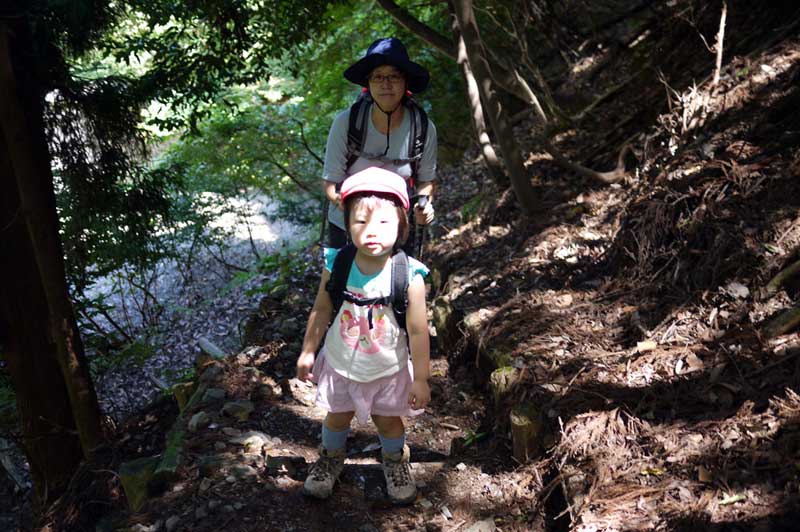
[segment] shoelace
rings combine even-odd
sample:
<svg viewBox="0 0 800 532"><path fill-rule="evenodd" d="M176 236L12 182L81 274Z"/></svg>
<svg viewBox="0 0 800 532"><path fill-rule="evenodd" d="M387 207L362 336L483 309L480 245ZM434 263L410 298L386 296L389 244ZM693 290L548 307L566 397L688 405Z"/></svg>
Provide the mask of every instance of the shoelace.
<svg viewBox="0 0 800 532"><path fill-rule="evenodd" d="M391 481L396 485L405 485L410 483L411 481L410 473L408 464L402 462L398 462L390 466L388 475Z"/></svg>
<svg viewBox="0 0 800 532"><path fill-rule="evenodd" d="M316 480L325 480L328 478L332 477L332 472L335 467L334 459L327 457L322 456L318 461L313 469L312 473L312 477Z"/></svg>

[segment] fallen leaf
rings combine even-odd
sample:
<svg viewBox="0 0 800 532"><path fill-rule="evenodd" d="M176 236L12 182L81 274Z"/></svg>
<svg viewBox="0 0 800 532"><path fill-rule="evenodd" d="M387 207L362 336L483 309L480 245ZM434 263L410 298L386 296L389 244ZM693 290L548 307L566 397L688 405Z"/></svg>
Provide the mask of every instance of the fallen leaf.
<svg viewBox="0 0 800 532"><path fill-rule="evenodd" d="M698 468L698 481L705 483L709 483L713 481L713 477L709 471L707 470L705 466L701 465Z"/></svg>
<svg viewBox="0 0 800 532"><path fill-rule="evenodd" d="M732 504L746 500L746 496L743 494L732 495L726 496L723 500L718 503L723 506Z"/></svg>
<svg viewBox="0 0 800 532"><path fill-rule="evenodd" d="M686 362L690 370L699 370L704 368L704 365L701 359L695 354L695 353L691 352L686 355Z"/></svg>
<svg viewBox="0 0 800 532"><path fill-rule="evenodd" d="M637 352L645 352L655 350L657 347L657 342L650 340L639 342L637 344Z"/></svg>
<svg viewBox="0 0 800 532"><path fill-rule="evenodd" d="M738 282L734 281L725 286L724 291L733 297L739 299L743 299L747 298L750 294L749 289L744 285Z"/></svg>

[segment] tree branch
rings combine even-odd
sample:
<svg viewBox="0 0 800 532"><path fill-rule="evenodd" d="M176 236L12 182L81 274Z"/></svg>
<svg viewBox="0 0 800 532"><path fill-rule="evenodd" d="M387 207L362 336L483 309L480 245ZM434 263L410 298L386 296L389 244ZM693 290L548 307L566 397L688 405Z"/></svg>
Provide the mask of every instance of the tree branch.
<svg viewBox="0 0 800 532"><path fill-rule="evenodd" d="M309 145L305 136L304 129L304 125L299 119L293 118L292 120L298 124L300 128L301 142L309 154L321 164L324 165L324 161Z"/></svg>
<svg viewBox="0 0 800 532"><path fill-rule="evenodd" d="M376 0L378 4L394 18L398 23L436 48L455 61L457 58L457 52L455 44L434 29L415 18L405 9L392 0Z"/></svg>
<svg viewBox="0 0 800 532"><path fill-rule="evenodd" d="M378 4L392 16L398 23L453 60L457 62L457 48L455 44L434 29L415 18L406 10L398 5L392 0L375 0ZM492 76L499 88L522 101L527 103L527 95L516 82L515 75L502 65L496 64L492 71Z"/></svg>
<svg viewBox="0 0 800 532"><path fill-rule="evenodd" d="M314 194L307 185L306 185L290 172L288 168L280 163L276 160L269 154L267 154L266 160L271 163L277 167L289 177L299 187L303 190L311 194Z"/></svg>

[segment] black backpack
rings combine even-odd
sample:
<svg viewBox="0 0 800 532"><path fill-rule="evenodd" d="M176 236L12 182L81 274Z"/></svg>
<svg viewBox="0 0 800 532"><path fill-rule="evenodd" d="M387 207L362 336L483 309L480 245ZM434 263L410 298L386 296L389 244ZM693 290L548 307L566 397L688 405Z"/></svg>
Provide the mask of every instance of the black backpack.
<svg viewBox="0 0 800 532"><path fill-rule="evenodd" d="M410 131L411 140L406 158L392 159L386 159L397 167L409 162L412 170L411 176L412 182L416 177L420 160L424 151L428 128L428 116L422 107L410 96L406 96L403 100L403 104L410 115L411 122ZM362 151L366 136L371 107L374 102L369 92L362 92L350 109L347 137L347 148L346 169L349 169L359 156L363 155Z"/></svg>
<svg viewBox="0 0 800 532"><path fill-rule="evenodd" d="M392 256L391 283L391 290L390 295L376 298L361 298L346 290L346 284L357 250L354 244L350 243L340 249L334 260L331 276L326 285L326 289L333 303L332 321L337 316L342 304L346 300L358 306L381 305L390 305L394 313L398 324L402 329L406 329L407 291L409 285L408 272L409 264L407 255L401 250L396 251ZM371 327L372 315L370 310L368 317Z"/></svg>

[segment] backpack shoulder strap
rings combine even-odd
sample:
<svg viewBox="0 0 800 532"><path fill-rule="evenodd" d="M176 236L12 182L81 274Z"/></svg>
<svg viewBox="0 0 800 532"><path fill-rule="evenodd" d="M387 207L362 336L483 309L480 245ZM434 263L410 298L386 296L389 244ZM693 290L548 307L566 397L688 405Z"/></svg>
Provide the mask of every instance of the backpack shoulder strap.
<svg viewBox="0 0 800 532"><path fill-rule="evenodd" d="M406 329L406 314L408 303L407 294L409 283L409 264L407 255L404 251L400 250L392 256L391 284L391 294L392 308L400 328Z"/></svg>
<svg viewBox="0 0 800 532"><path fill-rule="evenodd" d="M424 109L412 97L407 97L404 104L410 113L410 139L408 151L408 157L411 161L412 173L412 177L416 178L420 159L424 151L428 128L428 116Z"/></svg>
<svg viewBox="0 0 800 532"><path fill-rule="evenodd" d="M351 243L340 249L335 258L332 270L331 275L326 285L326 291L328 292L333 304L333 310L331 318L333 320L336 316L343 303L347 280L357 249L352 243Z"/></svg>
<svg viewBox="0 0 800 532"><path fill-rule="evenodd" d="M372 99L369 93L362 93L351 106L348 121L347 141L346 170L348 170L358 157L358 154L362 151L366 137L367 123L372 102Z"/></svg>

